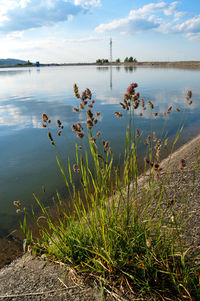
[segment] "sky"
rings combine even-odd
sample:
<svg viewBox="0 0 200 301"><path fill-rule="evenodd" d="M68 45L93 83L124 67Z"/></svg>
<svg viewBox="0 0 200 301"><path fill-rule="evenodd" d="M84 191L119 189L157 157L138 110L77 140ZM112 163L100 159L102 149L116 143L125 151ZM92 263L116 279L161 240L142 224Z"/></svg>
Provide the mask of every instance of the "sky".
<svg viewBox="0 0 200 301"><path fill-rule="evenodd" d="M120 58L122 62L125 57L133 57L140 61L163 61L186 60L200 60L200 0L165 1L145 0L0 0L0 58L14 58L28 60L32 62L39 61L43 63L67 63L94 62L100 58L110 58L109 42L111 37L113 44L113 60Z"/></svg>

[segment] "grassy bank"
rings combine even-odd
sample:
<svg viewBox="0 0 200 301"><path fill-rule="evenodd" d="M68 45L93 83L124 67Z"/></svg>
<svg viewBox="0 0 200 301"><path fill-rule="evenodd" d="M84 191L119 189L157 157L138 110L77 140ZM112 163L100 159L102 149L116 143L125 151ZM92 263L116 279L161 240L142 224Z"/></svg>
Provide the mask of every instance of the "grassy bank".
<svg viewBox="0 0 200 301"><path fill-rule="evenodd" d="M145 102L136 91L138 85L134 82L127 89L119 111L115 112L116 118L127 116L127 129L125 135L126 144L123 156L117 166L113 164L113 154L109 141L102 140L103 134L95 129L100 117L101 112L95 112L95 104L91 91L87 88L80 96L78 87L74 84L74 93L79 105L74 108L74 112L85 111L86 117L85 123L78 122L72 125L72 130L77 137L77 143L75 147L76 160L65 165L56 144L56 138L52 136L50 128L51 121L47 115L43 114L43 127L47 129L49 139L56 152L57 161L64 178L67 190L70 196L72 211L57 192L57 217L51 216L49 209L45 207L35 194L35 199L41 208L42 214L35 218L41 237L33 240L26 226L26 213L22 228L26 237L26 243L30 245L33 253L45 256L51 260L70 264L79 271L96 280L105 291L107 287L117 288L124 292L135 293L139 296L148 295L157 298L172 298L179 300L194 300L200 298L199 283L200 262L198 249L192 246L188 246L185 236L186 227L190 214L187 210L187 203L195 185L196 164L191 168L193 175L192 185L186 186L177 200L170 195L170 188L172 176L170 170L163 172L160 163L161 152L168 146L168 138L157 137L156 132L152 132L151 136L143 137L142 130L135 128L135 115L139 106L144 110L148 110L156 117L158 113L154 111L154 106L151 101ZM143 176L139 177L137 160L138 156L138 146L141 142L146 144L146 156L144 160L144 167ZM177 174L186 172L184 159L180 159ZM181 124L172 146L172 153L183 128ZM85 151L80 141L88 138L89 150ZM63 127L62 122L58 119L58 136L62 135ZM191 104L192 92L188 91L185 101ZM74 175L79 178L81 189L74 182ZM171 114L173 109L170 105L164 115ZM92 164L88 164L91 158Z"/></svg>

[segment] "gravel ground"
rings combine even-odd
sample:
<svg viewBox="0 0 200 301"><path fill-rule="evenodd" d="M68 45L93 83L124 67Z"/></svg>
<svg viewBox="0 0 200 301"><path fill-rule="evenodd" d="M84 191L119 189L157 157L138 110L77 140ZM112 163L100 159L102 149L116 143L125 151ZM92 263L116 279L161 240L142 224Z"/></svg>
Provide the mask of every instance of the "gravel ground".
<svg viewBox="0 0 200 301"><path fill-rule="evenodd" d="M101 295L97 287L92 287L85 283L72 269L67 266L62 266L58 264L48 263L38 258L34 258L30 255L25 255L0 270L0 301L7 300L13 301L38 300L59 300L80 301L101 300ZM187 225L187 230L186 238L189 244L200 248L200 161L197 157L200 151L200 135L182 147L161 163L163 180L166 174L171 169L171 179L168 194L168 199L179 199L187 187L190 188L186 191L187 203L187 211L190 212L191 217ZM122 298L109 295L106 300L136 300L134 296ZM181 159L185 160L186 166L180 171L178 168ZM197 166L195 174L196 177L194 186L194 172L192 171L195 161ZM177 208L182 205L177 202Z"/></svg>
<svg viewBox="0 0 200 301"><path fill-rule="evenodd" d="M0 300L24 301L35 300L45 300L52 301L56 299L56 301L62 300L77 301L90 301L101 300L100 291L96 288L85 285L81 278L71 269L66 266L62 266L58 264L48 263L38 258L34 258L30 255L24 255L24 256L16 260L9 265L0 270Z"/></svg>
<svg viewBox="0 0 200 301"><path fill-rule="evenodd" d="M167 174L171 172L170 180L170 184L166 186L167 188L166 193L168 197L168 200L175 201L176 203L174 208L177 213L180 208L185 208L186 216L190 218L187 223L187 227L185 239L186 239L185 243L191 246L200 247L200 135L199 135L188 143L180 148L169 157L162 161L161 165L162 169L162 172ZM164 176L163 179L167 181L167 176ZM182 169L180 169L181 165L185 165ZM184 164L179 162L184 160Z"/></svg>

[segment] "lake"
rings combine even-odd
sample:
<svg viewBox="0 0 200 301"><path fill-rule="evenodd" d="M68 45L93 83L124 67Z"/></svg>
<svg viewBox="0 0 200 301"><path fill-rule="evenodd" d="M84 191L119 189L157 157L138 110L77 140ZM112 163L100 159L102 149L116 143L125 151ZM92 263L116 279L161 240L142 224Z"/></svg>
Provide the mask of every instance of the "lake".
<svg viewBox="0 0 200 301"><path fill-rule="evenodd" d="M20 200L24 207L30 208L34 203L33 192L49 202L57 189L63 191L64 181L57 166L55 149L51 145L47 135L47 129L42 128L42 114L46 113L52 121L50 125L51 130L56 139L57 147L65 158L74 158L74 144L77 139L71 128L73 122L85 120L85 113L81 111L80 113L73 112L73 107L79 104L73 93L73 84L77 82L80 92L86 88L91 88L95 102L94 110L102 112L96 129L102 132L102 139L109 140L116 157L123 151L126 125L126 118L116 118L114 111L123 111L119 103L123 100L123 96L130 83L135 82L139 84L137 89L146 102L150 100L154 103L155 111L159 113L157 117L152 116L149 109L143 112L143 117L137 115L142 112L140 108L135 118L136 127L142 131L144 136L148 135L153 129L162 137L167 131L167 136L173 136L181 122L185 120L185 128L180 138L179 145L186 142L200 132L200 93L199 89L200 75L200 70L188 70L168 68L132 67L65 66L65 67L18 68L0 69L0 152L1 156L0 165L0 238L4 237L18 226L19 219L12 201ZM56 122L59 118L65 126L60 138L55 136L58 130ZM193 103L189 106L185 98L188 90L192 90L193 96ZM163 113L171 105L173 106L172 113L164 117ZM177 107L182 111L180 113L175 111ZM45 195L42 187L45 187Z"/></svg>

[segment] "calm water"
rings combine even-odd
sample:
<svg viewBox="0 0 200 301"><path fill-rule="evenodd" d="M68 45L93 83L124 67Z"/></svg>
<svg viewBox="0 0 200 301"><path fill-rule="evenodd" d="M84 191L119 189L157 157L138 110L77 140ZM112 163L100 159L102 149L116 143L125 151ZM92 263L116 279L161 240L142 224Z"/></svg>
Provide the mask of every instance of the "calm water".
<svg viewBox="0 0 200 301"><path fill-rule="evenodd" d="M45 111L52 121L51 127L53 135L57 133L56 119L63 121L64 129L62 136L56 138L58 147L65 157L73 156L75 136L71 129L71 125L78 120L85 120L85 113L74 113L72 109L78 102L73 95L73 83L77 83L81 91L87 87L91 89L95 102L95 111L102 111L100 121L97 125L97 129L102 131L104 139L109 139L113 150L117 154L122 151L124 138L122 138L126 123L125 119L117 119L114 115L114 111L122 111L119 102L123 100L123 95L128 85L133 81L139 84L138 90L146 101L151 100L155 106L155 111L162 113L171 105L185 110L184 117L186 121L185 130L180 141L183 143L200 132L200 93L199 89L200 71L196 70L163 69L159 68L146 68L102 67L89 66L79 67L55 67L36 69L0 69L0 152L1 156L0 165L0 237L4 236L18 225L18 218L12 201L21 200L24 206L29 208L35 202L32 193L36 193L43 199L49 198L57 189L62 190L64 182L57 166L55 155L55 151L48 141L46 129L41 127L41 116ZM146 136L152 129L162 134L164 128L170 136L174 135L184 115L175 111L166 118L161 114L156 118L152 117L148 109L142 117L136 116L136 125ZM188 107L185 97L187 90L193 90L193 104ZM42 185L46 188L45 196L42 190Z"/></svg>

